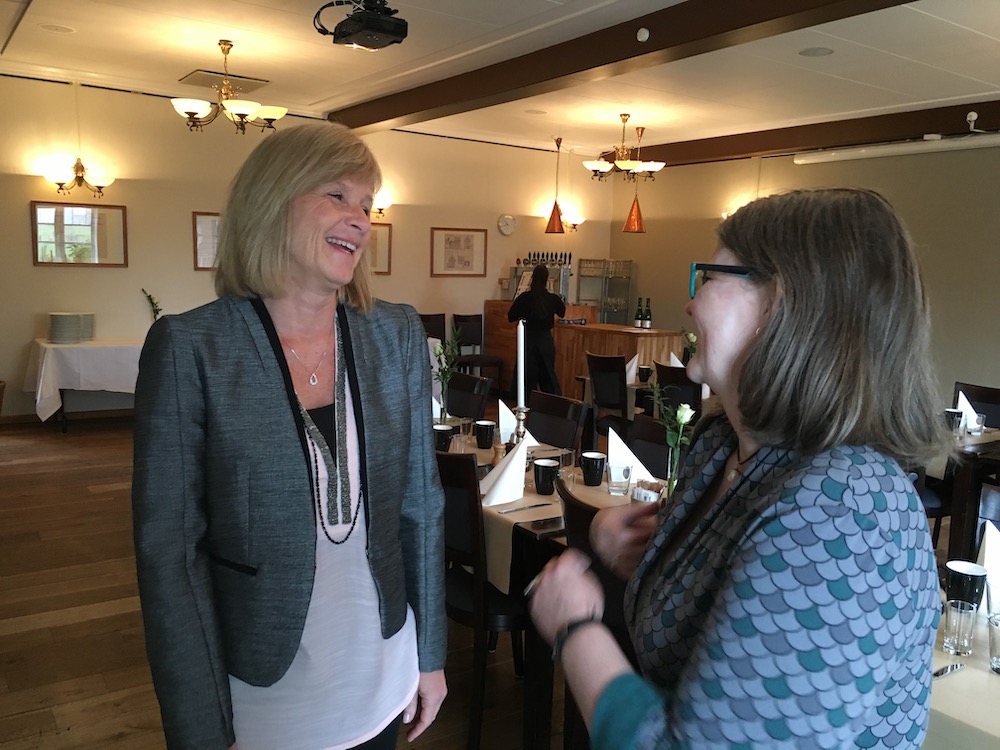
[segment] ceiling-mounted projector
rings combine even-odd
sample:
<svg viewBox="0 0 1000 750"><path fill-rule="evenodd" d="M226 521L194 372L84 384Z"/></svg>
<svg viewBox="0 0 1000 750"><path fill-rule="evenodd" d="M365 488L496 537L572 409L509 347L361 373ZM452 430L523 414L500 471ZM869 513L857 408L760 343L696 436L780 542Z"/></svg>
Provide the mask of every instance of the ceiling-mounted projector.
<svg viewBox="0 0 1000 750"><path fill-rule="evenodd" d="M314 27L320 34L333 36L333 44L359 47L370 50L376 50L404 41L408 32L408 24L404 19L394 17L398 11L387 7L386 0L336 0L320 7L313 19ZM350 5L355 10L337 25L332 32L323 25L319 17L323 10L330 7Z"/></svg>

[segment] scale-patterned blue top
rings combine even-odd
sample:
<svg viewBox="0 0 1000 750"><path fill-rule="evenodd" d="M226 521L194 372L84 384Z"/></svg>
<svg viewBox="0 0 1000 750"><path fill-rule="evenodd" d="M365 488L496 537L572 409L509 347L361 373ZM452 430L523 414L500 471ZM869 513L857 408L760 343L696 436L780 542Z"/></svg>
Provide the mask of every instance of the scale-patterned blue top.
<svg viewBox="0 0 1000 750"><path fill-rule="evenodd" d="M592 730L594 750L644 748L919 748L926 731L930 700L932 651L940 613L939 584L927 520L916 492L896 461L869 447L843 446L812 457L765 445L748 465L732 491L688 531L683 524L735 448L736 437L728 420L721 416L697 437L687 458L673 502L661 511L659 524L626 593L626 613L643 676L627 675L612 681L597 703Z"/></svg>

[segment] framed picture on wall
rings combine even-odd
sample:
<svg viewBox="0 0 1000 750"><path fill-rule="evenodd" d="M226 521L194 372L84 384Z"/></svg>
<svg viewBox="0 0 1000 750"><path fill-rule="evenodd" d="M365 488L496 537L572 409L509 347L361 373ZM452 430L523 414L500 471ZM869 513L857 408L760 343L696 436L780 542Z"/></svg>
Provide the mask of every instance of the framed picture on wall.
<svg viewBox="0 0 1000 750"><path fill-rule="evenodd" d="M193 212L194 270L211 270L214 266L216 256L219 213Z"/></svg>
<svg viewBox="0 0 1000 750"><path fill-rule="evenodd" d="M373 222L371 226L371 237L368 249L372 269L376 275L387 275L391 274L392 225L387 223L377 223Z"/></svg>
<svg viewBox="0 0 1000 750"><path fill-rule="evenodd" d="M431 277L471 276L486 277L486 259L487 229L447 228L431 228Z"/></svg>

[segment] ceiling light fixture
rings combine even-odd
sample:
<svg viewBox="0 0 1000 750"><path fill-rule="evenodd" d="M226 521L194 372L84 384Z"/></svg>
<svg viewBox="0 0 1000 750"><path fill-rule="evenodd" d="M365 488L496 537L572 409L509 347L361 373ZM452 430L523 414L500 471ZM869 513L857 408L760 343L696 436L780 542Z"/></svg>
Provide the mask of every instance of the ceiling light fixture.
<svg viewBox="0 0 1000 750"><path fill-rule="evenodd" d="M613 162L609 162L602 157L595 160L583 162L583 166L592 172L592 179L605 180L608 174L614 171L623 173L626 180L635 181L640 174L646 179L655 179L655 173L659 171L665 167L665 162L655 161L642 161L640 157L641 141L645 127L636 127L637 142L635 159L631 158L633 148L625 145L626 124L631 115L622 113L620 116L622 124L621 144L613 148L615 156Z"/></svg>
<svg viewBox="0 0 1000 750"><path fill-rule="evenodd" d="M969 134L957 136L943 137L939 134L925 134L922 140L916 140L860 146L841 149L833 149L797 154L792 158L795 165L805 165L871 158L955 150L962 150L1000 146L1000 133L982 130L974 127L979 114L971 110L966 117L969 128Z"/></svg>
<svg viewBox="0 0 1000 750"><path fill-rule="evenodd" d="M223 55L224 76L220 84L211 86L217 93L217 102L186 98L174 98L170 100L176 112L187 120L189 131L201 131L205 125L212 123L222 111L235 124L237 132L245 134L247 124L265 130L275 130L273 123L283 117L289 111L285 107L262 105L257 102L238 98L241 89L229 81L228 55L233 46L230 40L219 40L219 46Z"/></svg>
<svg viewBox="0 0 1000 750"><path fill-rule="evenodd" d="M391 45L401 43L408 35L408 24L404 19L394 17L399 11L387 7L387 0L335 0L320 7L314 16L313 25L319 34L332 36L334 44L373 52ZM320 15L325 9L338 6L352 6L355 10L333 28L332 32L320 22Z"/></svg>
<svg viewBox="0 0 1000 750"><path fill-rule="evenodd" d="M562 216L558 201L559 179L559 165L562 137L556 137L555 142L557 149L556 178L556 185L554 202L550 216L547 225L545 229L545 233L566 233L562 221Z"/></svg>

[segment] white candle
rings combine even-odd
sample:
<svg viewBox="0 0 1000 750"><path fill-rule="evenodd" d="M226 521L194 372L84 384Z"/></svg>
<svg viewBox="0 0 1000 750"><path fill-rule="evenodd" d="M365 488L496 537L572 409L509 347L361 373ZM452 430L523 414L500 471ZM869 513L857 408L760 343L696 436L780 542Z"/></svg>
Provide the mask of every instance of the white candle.
<svg viewBox="0 0 1000 750"><path fill-rule="evenodd" d="M524 321L519 319L517 327L517 407L523 409L525 406L525 387L524 364Z"/></svg>

